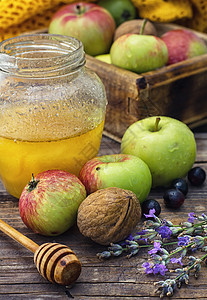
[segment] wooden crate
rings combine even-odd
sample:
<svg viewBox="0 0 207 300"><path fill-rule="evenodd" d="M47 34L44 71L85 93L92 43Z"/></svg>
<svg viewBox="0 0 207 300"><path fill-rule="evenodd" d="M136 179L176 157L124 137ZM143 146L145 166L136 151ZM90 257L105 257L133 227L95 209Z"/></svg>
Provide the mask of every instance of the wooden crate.
<svg viewBox="0 0 207 300"><path fill-rule="evenodd" d="M154 115L165 115L173 117L182 121L189 125L190 127L194 127L203 123L207 122L207 54L155 70L150 72L139 74L125 70L98 60L90 56L86 55L86 65L97 73L105 85L108 101L105 128L105 132L114 137L121 138L126 129L134 122L143 118ZM172 24L155 24L158 32L159 36L169 30L182 27ZM195 33L203 38L207 42L207 35L197 32Z"/></svg>

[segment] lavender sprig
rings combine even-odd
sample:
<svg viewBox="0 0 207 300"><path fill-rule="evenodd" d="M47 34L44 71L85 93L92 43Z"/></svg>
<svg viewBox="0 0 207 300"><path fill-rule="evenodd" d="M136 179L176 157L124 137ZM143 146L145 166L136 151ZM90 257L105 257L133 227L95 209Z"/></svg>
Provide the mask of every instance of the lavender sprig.
<svg viewBox="0 0 207 300"><path fill-rule="evenodd" d="M178 275L173 279L169 278L154 284L158 286L156 293L159 293L161 298L165 296L172 296L176 288L177 287L181 287L183 283L188 284L190 273L193 273L196 279L201 268L201 263L207 259L207 254L203 255L200 259L193 256L186 257L190 250L191 252L202 251L207 252L207 215L203 213L201 216L197 216L194 212L190 212L188 216L188 220L179 225L174 225L171 221L163 220L154 215L155 212L153 208L146 217L150 218L150 220L145 221L142 230L132 234L125 240L115 244L111 244L107 251L96 254L100 258L109 258L113 256L119 256L126 252L128 258L138 253L141 248L148 248L149 260L142 265L145 269L145 273L154 275L159 274L164 276L169 269L169 266L178 264L182 267L174 270ZM173 248L171 247L176 246L173 250L169 251L168 247ZM183 260L188 262L184 264Z"/></svg>
<svg viewBox="0 0 207 300"><path fill-rule="evenodd" d="M198 272L200 271L201 267L201 262L205 260L206 257L207 259L207 254L204 255L204 256L199 259L194 257L195 256L190 256L188 266L190 267L185 267L181 269L180 268L175 270L175 272L179 274L176 278L172 279L168 279L164 281L155 282L154 284L155 286L156 284L157 288L155 291L156 294L159 294L160 298L162 298L165 296L171 297L173 294L176 288L176 287L180 289L183 284L189 285L189 278L190 272L193 272L196 279L198 276Z"/></svg>

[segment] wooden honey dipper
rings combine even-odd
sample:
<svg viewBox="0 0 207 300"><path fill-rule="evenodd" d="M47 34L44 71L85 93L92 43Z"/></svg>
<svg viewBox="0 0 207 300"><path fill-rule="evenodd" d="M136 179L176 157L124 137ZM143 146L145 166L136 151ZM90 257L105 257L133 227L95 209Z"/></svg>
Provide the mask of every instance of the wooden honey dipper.
<svg viewBox="0 0 207 300"><path fill-rule="evenodd" d="M69 285L75 281L79 276L81 272L81 264L79 260L75 254L70 248L65 245L60 244L56 243L45 243L40 246L34 242L0 219L0 230L15 240L34 253L34 261L37 268L40 274L46 279L53 283L56 283L62 285Z"/></svg>

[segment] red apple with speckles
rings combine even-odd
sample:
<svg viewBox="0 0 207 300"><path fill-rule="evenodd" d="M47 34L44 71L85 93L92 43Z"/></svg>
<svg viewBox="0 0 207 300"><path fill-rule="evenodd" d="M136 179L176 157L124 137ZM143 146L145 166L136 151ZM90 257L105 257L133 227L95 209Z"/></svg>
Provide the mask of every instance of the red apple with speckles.
<svg viewBox="0 0 207 300"><path fill-rule="evenodd" d="M152 181L152 177L149 169L147 165L142 160L135 156L123 154L112 154L110 155L99 156L88 161L82 168L79 175L79 178L86 188L88 194L92 193L100 189L111 187L117 187L129 190L134 192L141 204L145 200L149 193L151 188Z"/></svg>
<svg viewBox="0 0 207 300"><path fill-rule="evenodd" d="M162 39L165 43L168 49L168 64L170 65L187 59L207 53L207 47L204 41L192 31L185 29L174 29L176 30L171 30L162 35Z"/></svg>
<svg viewBox="0 0 207 300"><path fill-rule="evenodd" d="M128 33L119 37L119 38L115 40L111 47L110 52L111 60L112 64L117 66L137 73L141 73L157 69L163 67L167 63L168 59L168 53L167 48L164 42L158 37L150 35L145 35Z"/></svg>
<svg viewBox="0 0 207 300"><path fill-rule="evenodd" d="M47 236L56 236L61 234L70 228L75 223L77 214L78 208L81 203L86 197L86 191L84 186L78 178L78 177L65 171L57 170L49 170L38 174L27 184L23 190L19 200L19 210L22 220L26 226L35 232Z"/></svg>
<svg viewBox="0 0 207 300"><path fill-rule="evenodd" d="M110 13L104 8L94 3L77 2L65 6L58 10L54 15L51 20L48 31L52 34L58 34L71 36L76 38L82 42L86 53L93 56L101 54L108 53L112 42L115 29L116 25L114 20Z"/></svg>

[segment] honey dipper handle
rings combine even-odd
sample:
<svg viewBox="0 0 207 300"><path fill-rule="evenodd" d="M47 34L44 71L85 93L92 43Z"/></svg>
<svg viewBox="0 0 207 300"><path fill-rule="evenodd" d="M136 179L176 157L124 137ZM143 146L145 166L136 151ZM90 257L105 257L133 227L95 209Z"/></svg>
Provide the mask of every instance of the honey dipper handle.
<svg viewBox="0 0 207 300"><path fill-rule="evenodd" d="M9 225L2 220L0 218L0 230L10 237L15 240L34 253L39 247L39 245L34 242Z"/></svg>

